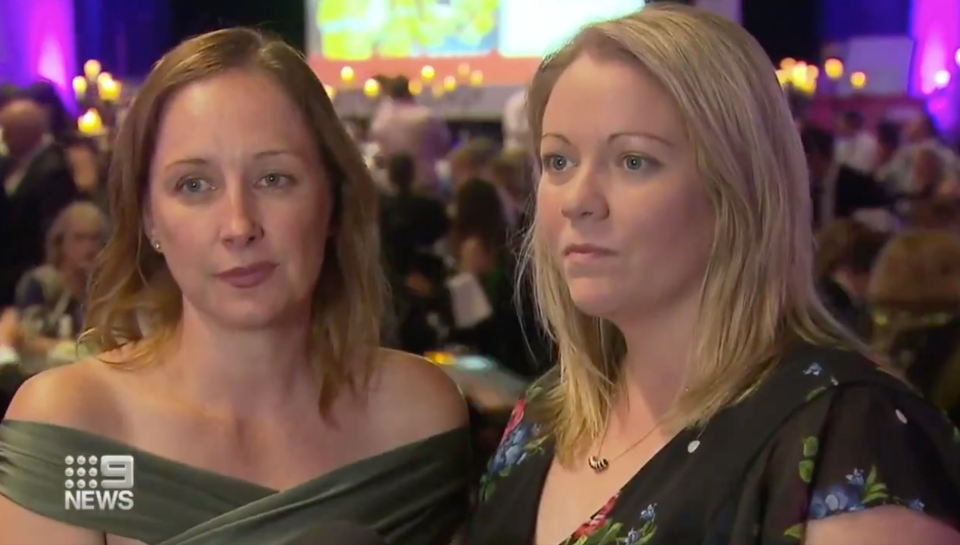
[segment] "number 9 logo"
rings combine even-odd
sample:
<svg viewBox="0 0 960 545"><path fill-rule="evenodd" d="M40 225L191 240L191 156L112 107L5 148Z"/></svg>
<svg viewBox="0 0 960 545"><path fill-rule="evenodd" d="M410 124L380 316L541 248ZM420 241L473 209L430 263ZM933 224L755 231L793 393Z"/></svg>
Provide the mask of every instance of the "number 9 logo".
<svg viewBox="0 0 960 545"><path fill-rule="evenodd" d="M100 461L101 483L102 488L107 489L132 489L134 485L134 458L130 455L102 455Z"/></svg>

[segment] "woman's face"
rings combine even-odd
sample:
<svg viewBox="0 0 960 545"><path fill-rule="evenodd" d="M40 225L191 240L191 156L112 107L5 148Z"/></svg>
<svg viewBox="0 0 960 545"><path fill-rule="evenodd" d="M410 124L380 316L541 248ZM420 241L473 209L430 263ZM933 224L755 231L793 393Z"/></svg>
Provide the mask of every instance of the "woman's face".
<svg viewBox="0 0 960 545"><path fill-rule="evenodd" d="M96 257L102 248L104 237L104 227L101 216L92 213L76 213L67 224L63 235L61 268L66 270L84 273L89 273Z"/></svg>
<svg viewBox="0 0 960 545"><path fill-rule="evenodd" d="M685 135L677 107L659 85L640 68L618 61L599 60L584 54L559 77L546 106L541 139L542 174L537 189L537 229L562 271L575 304L585 313L618 322L641 318L672 302L698 292L710 254L714 228L714 213L699 176L693 150Z"/></svg>
<svg viewBox="0 0 960 545"><path fill-rule="evenodd" d="M194 83L173 96L161 120L157 144L150 171L149 204L144 218L147 235L158 244L170 271L183 293L185 307L234 327L263 327L294 316L308 316L314 290L322 267L332 211L332 192L319 149L301 113L275 81L261 72L237 70Z"/></svg>

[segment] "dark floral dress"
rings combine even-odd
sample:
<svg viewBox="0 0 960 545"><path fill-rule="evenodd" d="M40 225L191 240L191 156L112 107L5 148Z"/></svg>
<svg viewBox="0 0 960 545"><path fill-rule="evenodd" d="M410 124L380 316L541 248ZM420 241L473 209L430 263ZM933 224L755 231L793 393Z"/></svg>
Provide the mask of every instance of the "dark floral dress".
<svg viewBox="0 0 960 545"><path fill-rule="evenodd" d="M887 505L896 505L928 514L955 528L960 527L960 434L943 413L861 355L799 344L783 360L782 366L745 401L719 414L707 427L682 431L656 455L601 508L560 545L794 545L802 542L805 522ZM481 483L477 510L468 530L467 545L533 545L540 496L553 455L553 443L541 424L531 419L527 406L554 376L548 375L531 389L515 409L501 443Z"/></svg>

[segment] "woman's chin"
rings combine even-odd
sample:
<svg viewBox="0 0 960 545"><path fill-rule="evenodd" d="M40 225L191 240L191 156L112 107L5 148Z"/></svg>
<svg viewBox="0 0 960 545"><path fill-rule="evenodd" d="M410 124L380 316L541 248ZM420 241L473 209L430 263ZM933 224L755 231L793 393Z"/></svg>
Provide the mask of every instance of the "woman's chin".
<svg viewBox="0 0 960 545"><path fill-rule="evenodd" d="M586 282L580 282L570 286L570 295L577 308L583 313L596 318L608 318L616 314L623 305L623 294L615 289L611 284L600 285L596 282L590 282L588 286Z"/></svg>
<svg viewBox="0 0 960 545"><path fill-rule="evenodd" d="M225 328L243 330L250 330L265 329L283 322L294 312L284 306L271 303L256 301L235 301L209 309L207 313L210 318Z"/></svg>

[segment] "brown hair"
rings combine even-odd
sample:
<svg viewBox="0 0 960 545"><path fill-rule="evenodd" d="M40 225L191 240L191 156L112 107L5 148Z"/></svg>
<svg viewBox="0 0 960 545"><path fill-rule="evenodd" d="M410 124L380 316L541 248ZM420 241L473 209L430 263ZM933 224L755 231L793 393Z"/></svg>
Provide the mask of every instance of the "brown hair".
<svg viewBox="0 0 960 545"><path fill-rule="evenodd" d="M917 231L898 234L886 246L877 259L868 290L868 301L875 306L891 306L915 309L931 306L955 305L960 302L960 241L956 235L931 231Z"/></svg>
<svg viewBox="0 0 960 545"><path fill-rule="evenodd" d="M528 116L538 159L545 109L559 75L584 54L626 62L641 69L672 97L695 153L699 173L717 216L712 252L701 290L700 321L691 351L694 366L684 391L677 399L669 419L672 427L703 425L724 408L746 397L776 366L786 343L799 337L819 345L865 348L831 317L818 298L814 281L809 181L805 156L789 107L768 57L755 39L736 23L702 10L668 3L653 3L631 15L588 25L567 45L543 61L530 86ZM526 239L521 271L529 271L540 316L556 343L559 356L559 381L534 398L531 408L539 413L556 439L560 462L570 462L604 432L613 400L622 387L621 364L626 350L623 335L612 323L582 313L574 304L559 266L538 234L536 220Z"/></svg>
<svg viewBox="0 0 960 545"><path fill-rule="evenodd" d="M830 222L821 229L817 236L817 251L815 259L815 271L817 279L822 279L835 273L840 268L848 266L858 273L868 273L881 248L889 239L885 233L879 232L856 220L850 219L838 219Z"/></svg>
<svg viewBox="0 0 960 545"><path fill-rule="evenodd" d="M492 161L490 171L491 181L509 193L514 198L523 199L527 198L532 190L531 171L526 153L518 150L504 150Z"/></svg>
<svg viewBox="0 0 960 545"><path fill-rule="evenodd" d="M960 241L956 235L933 231L902 232L893 238L880 254L870 281L867 298L871 308L872 322L872 342L876 350L899 360L900 364L909 367L913 362L904 358L919 346L917 338L928 338L929 332L949 326L960 311ZM948 356L941 372L928 393L931 400L943 408L956 402L960 386L957 381L960 364L957 359L960 355L955 348Z"/></svg>
<svg viewBox="0 0 960 545"><path fill-rule="evenodd" d="M478 170L488 167L497 155L499 151L497 144L491 139L483 137L479 137L468 140L460 145L450 152L448 158L451 163L462 167L471 171L473 175L478 174Z"/></svg>
<svg viewBox="0 0 960 545"><path fill-rule="evenodd" d="M936 198L916 202L912 204L907 215L907 222L911 228L925 229L944 230L956 228L960 221L960 200L949 198Z"/></svg>
<svg viewBox="0 0 960 545"><path fill-rule="evenodd" d="M333 237L316 243L330 245L314 292L312 344L314 367L322 385L321 409L344 384L356 385L356 378L369 376L375 349L379 345L381 319L385 301L385 286L379 261L376 189L360 154L339 120L323 86L300 54L283 42L253 30L238 28L212 32L184 41L162 58L154 67L133 102L116 139L108 181L109 203L115 226L93 274L86 324L91 328L83 338L105 352L138 340L136 349L120 363L129 364L155 358L156 350L175 333L182 315L182 297L161 256L151 251L142 223L151 163L163 110L177 92L192 83L234 70L257 70L275 79L302 113L305 125L311 132L333 186ZM145 318L150 325L148 333L140 328Z"/></svg>

